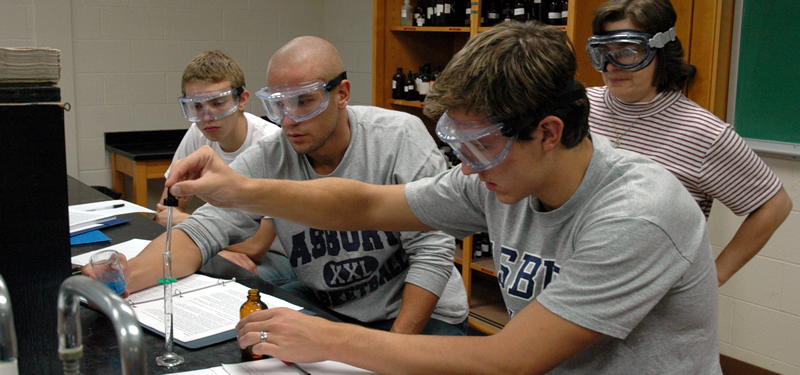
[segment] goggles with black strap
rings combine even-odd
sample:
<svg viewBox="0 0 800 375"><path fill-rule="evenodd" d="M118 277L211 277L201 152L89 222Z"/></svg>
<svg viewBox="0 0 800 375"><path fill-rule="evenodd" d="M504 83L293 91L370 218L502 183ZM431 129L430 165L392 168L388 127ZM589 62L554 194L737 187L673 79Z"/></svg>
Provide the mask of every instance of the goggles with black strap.
<svg viewBox="0 0 800 375"><path fill-rule="evenodd" d="M256 92L256 96L262 100L268 120L280 125L286 115L295 122L300 122L308 120L318 115L326 109L330 100L330 92L340 84L346 78L346 71L327 82L318 80L289 85L269 86L263 88Z"/></svg>

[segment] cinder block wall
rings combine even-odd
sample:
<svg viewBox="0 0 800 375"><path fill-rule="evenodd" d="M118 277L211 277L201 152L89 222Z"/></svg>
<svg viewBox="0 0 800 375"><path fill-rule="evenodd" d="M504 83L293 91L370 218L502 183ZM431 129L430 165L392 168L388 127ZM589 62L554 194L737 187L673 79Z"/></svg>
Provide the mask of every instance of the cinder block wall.
<svg viewBox="0 0 800 375"><path fill-rule="evenodd" d="M242 67L245 73L247 88L253 92L266 85L266 69L270 56L282 45L298 35L313 35L326 38L339 49L352 84L352 104L371 104L372 2L368 0L296 0L286 1L252 0L213 1L201 0L47 0L4 0L0 12L0 45L9 47L32 46L58 48L62 54L62 99L73 106L66 119L68 174L90 185L111 186L110 161L104 148L103 132L175 129L186 129L190 124L182 116L176 100L180 95L181 73L190 59L205 50L220 49L230 54ZM263 107L252 99L246 110L263 116ZM151 194L151 209L161 195Z"/></svg>

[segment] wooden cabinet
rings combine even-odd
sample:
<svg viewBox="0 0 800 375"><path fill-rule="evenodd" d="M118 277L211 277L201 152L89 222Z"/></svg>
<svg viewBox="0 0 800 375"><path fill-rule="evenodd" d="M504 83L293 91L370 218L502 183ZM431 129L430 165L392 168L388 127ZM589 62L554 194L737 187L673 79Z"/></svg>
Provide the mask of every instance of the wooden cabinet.
<svg viewBox="0 0 800 375"><path fill-rule="evenodd" d="M471 36L488 29L479 25L483 0L470 1L472 12L470 27L427 27L401 26L401 10L404 0L373 0L373 105L411 113L421 118L436 141L440 142L434 135L435 123L422 113L423 103L392 99L392 77L399 67L417 72L419 67L426 64L446 66L453 55L464 46ZM671 0L678 14L677 33L682 42L689 62L698 68L697 78L685 92L688 97L724 120L726 109L732 23L732 3L721 0L696 1L692 0ZM470 302L470 326L487 333L497 333L509 319L501 297L493 263L489 257L473 262L471 250L472 237L463 240L463 250L457 254L456 263L460 265ZM596 8L606 0L570 0L568 24L562 27L574 43L578 62L578 73L576 78L588 87L604 85L601 75L591 67L585 48L585 42L592 34L592 22ZM411 0L412 6L416 6L417 0Z"/></svg>

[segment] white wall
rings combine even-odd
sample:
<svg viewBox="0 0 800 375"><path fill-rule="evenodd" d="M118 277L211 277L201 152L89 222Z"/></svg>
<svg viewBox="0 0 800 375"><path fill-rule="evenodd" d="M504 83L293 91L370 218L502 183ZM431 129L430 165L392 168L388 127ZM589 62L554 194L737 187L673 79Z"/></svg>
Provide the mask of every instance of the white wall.
<svg viewBox="0 0 800 375"><path fill-rule="evenodd" d="M800 229L800 161L763 157L767 163L781 179L794 204L793 211L760 253L726 283L720 290L719 330L721 353L781 374L800 374ZM709 222L709 231L716 256L733 236L744 218L734 215L720 203L715 202Z"/></svg>
<svg viewBox="0 0 800 375"><path fill-rule="evenodd" d="M10 47L27 46L51 47L61 50L62 76L59 86L62 90L62 101L70 103L72 107L65 122L68 174L90 185L111 186L110 160L104 148L104 132L174 129L186 129L190 125L182 116L175 100L180 96L181 71L192 58L205 50L220 49L230 54L244 69L247 87L252 92L266 85L266 65L275 50L296 36L315 35L331 41L339 50L353 87L351 104L371 104L372 2L368 0L225 0L0 0L0 46ZM246 110L262 116L263 109L257 100L252 100ZM152 181L151 186L158 187L160 181Z"/></svg>
<svg viewBox="0 0 800 375"><path fill-rule="evenodd" d="M35 46L59 48L62 53L62 98L73 105L65 120L68 173L91 185L111 185L109 159L103 146L103 131L185 129L190 124L182 117L175 100L180 94L180 77L184 67L192 57L207 49L221 49L231 54L244 68L249 89L254 90L264 86L267 60L277 48L295 36L316 35L330 40L339 49L353 87L352 104L371 104L372 56L372 1L368 0L89 0L0 0L0 46ZM762 252L720 289L720 337L722 353L780 373L800 375L800 229L800 161L766 158L767 163L777 172L795 203L795 209ZM712 212L709 227L715 251L719 252L732 236L742 219L717 202ZM260 105L251 105L249 110L260 115L264 113ZM160 195L158 180L149 187Z"/></svg>

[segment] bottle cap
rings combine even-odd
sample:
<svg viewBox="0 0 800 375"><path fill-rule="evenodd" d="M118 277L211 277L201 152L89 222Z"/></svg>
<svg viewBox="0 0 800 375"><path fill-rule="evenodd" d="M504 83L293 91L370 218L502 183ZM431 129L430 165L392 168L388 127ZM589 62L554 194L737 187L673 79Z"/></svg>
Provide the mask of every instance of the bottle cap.
<svg viewBox="0 0 800 375"><path fill-rule="evenodd" d="M167 190L167 197L164 199L163 204L165 206L174 207L178 206L178 199L174 196L171 194L169 190Z"/></svg>

